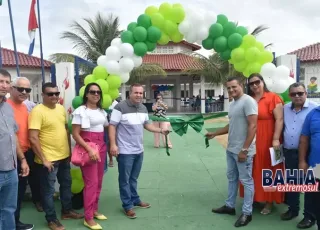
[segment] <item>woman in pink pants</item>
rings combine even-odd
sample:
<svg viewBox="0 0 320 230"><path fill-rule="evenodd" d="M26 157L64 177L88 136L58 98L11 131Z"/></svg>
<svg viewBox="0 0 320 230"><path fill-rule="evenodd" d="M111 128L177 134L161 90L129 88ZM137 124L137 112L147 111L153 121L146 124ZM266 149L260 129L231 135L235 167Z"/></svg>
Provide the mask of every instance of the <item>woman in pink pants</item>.
<svg viewBox="0 0 320 230"><path fill-rule="evenodd" d="M104 129L108 126L107 113L102 109L101 104L102 104L101 99L102 92L99 85L95 83L91 83L86 86L83 98L83 105L78 108L73 112L72 129L72 134L75 141L80 145L87 150L92 161L91 164L81 167L84 184L84 208L85 216L84 225L91 229L103 229L99 224L95 222L94 218L100 220L106 220L107 217L98 212L98 203L101 191L103 179L107 147L104 141ZM95 142L99 147L99 152L97 152L88 145L87 142Z"/></svg>
<svg viewBox="0 0 320 230"><path fill-rule="evenodd" d="M164 118L166 117L166 111L168 108L168 107L163 101L163 99L162 94L158 93L156 98L156 102L153 104L152 109L154 112L154 116L156 116ZM160 146L160 134L162 137L162 138L164 146L165 148L165 136L161 134L158 133L154 133L154 146L155 148L159 148ZM154 126L159 127L157 128L167 129L170 124L170 122L153 122ZM172 145L168 135L167 137L168 141L168 147L172 149Z"/></svg>

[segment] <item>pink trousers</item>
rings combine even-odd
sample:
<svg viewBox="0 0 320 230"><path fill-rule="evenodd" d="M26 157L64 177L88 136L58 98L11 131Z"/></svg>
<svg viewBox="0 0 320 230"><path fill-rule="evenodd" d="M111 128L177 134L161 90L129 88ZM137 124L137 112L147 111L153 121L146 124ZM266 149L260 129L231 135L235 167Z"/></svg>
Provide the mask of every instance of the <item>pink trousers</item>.
<svg viewBox="0 0 320 230"><path fill-rule="evenodd" d="M90 132L82 131L80 135L86 141L94 142L99 145L100 149L100 156L101 162L97 162L83 167L81 167L83 180L84 180L84 190L83 194L84 198L84 206L85 220L88 221L94 219L94 212L98 211L98 204L101 191L102 187L104 171L105 164L106 158L106 153L107 147L104 141L104 133L102 132L96 133L98 132Z"/></svg>

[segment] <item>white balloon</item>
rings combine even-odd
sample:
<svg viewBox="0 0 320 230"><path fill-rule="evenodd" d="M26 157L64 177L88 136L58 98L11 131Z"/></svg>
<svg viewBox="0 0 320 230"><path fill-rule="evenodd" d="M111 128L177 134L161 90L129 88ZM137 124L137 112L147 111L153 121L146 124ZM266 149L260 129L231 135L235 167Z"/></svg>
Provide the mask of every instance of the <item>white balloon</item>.
<svg viewBox="0 0 320 230"><path fill-rule="evenodd" d="M287 80L288 77L290 77L290 72L289 68L283 65L279 66L276 68L275 75L276 78L279 79Z"/></svg>
<svg viewBox="0 0 320 230"><path fill-rule="evenodd" d="M188 20L184 20L183 22L179 24L178 29L181 34L185 35L189 33L190 29L190 22Z"/></svg>
<svg viewBox="0 0 320 230"><path fill-rule="evenodd" d="M134 67L140 67L138 66L142 65L143 59L142 61L142 57L135 55L132 56L132 60L134 63Z"/></svg>
<svg viewBox="0 0 320 230"><path fill-rule="evenodd" d="M296 80L294 78L290 77L288 78L289 84L290 85L296 82Z"/></svg>
<svg viewBox="0 0 320 230"><path fill-rule="evenodd" d="M272 87L272 91L276 93L280 94L286 91L289 86L288 82L289 84L289 81L287 80L277 80L277 82L274 82L273 86Z"/></svg>
<svg viewBox="0 0 320 230"><path fill-rule="evenodd" d="M206 21L204 22L208 27L209 25L209 27L217 21L217 16L215 14L207 12L204 19Z"/></svg>
<svg viewBox="0 0 320 230"><path fill-rule="evenodd" d="M128 82L129 78L130 78L130 74L127 72L123 73L119 73L121 74L119 75L121 79L122 83L124 83Z"/></svg>
<svg viewBox="0 0 320 230"><path fill-rule="evenodd" d="M119 38L114 38L111 42L111 46L119 47L122 43L121 39Z"/></svg>
<svg viewBox="0 0 320 230"><path fill-rule="evenodd" d="M107 72L111 75L118 75L120 72L120 66L118 62L113 60L111 60L107 62L105 68L106 66Z"/></svg>
<svg viewBox="0 0 320 230"><path fill-rule="evenodd" d="M203 26L201 26L197 32L197 40L201 40L201 41L207 38L209 34L209 32L208 28L207 28Z"/></svg>
<svg viewBox="0 0 320 230"><path fill-rule="evenodd" d="M260 74L261 74L263 78L273 78L274 74L275 76L276 66L272 63L268 63L264 64L261 68Z"/></svg>
<svg viewBox="0 0 320 230"><path fill-rule="evenodd" d="M190 33L186 35L185 36L186 41L188 41L190 43L195 43L197 40L197 34L193 32Z"/></svg>
<svg viewBox="0 0 320 230"><path fill-rule="evenodd" d="M273 86L273 82L272 78L268 77L264 77L263 79L268 89L271 90L272 86Z"/></svg>
<svg viewBox="0 0 320 230"><path fill-rule="evenodd" d="M107 58L105 55L101 55L97 60L97 65L100 66L104 66L106 63L108 59Z"/></svg>
<svg viewBox="0 0 320 230"><path fill-rule="evenodd" d="M122 56L125 57L132 57L134 53L134 49L132 45L128 43L124 43L120 45L119 48L120 51Z"/></svg>
<svg viewBox="0 0 320 230"><path fill-rule="evenodd" d="M130 72L134 67L134 63L132 59L130 58L121 58L119 62L120 70L123 72Z"/></svg>
<svg viewBox="0 0 320 230"><path fill-rule="evenodd" d="M115 46L111 46L107 48L106 52L106 56L108 61L119 61L120 57L121 59L121 54L119 48Z"/></svg>

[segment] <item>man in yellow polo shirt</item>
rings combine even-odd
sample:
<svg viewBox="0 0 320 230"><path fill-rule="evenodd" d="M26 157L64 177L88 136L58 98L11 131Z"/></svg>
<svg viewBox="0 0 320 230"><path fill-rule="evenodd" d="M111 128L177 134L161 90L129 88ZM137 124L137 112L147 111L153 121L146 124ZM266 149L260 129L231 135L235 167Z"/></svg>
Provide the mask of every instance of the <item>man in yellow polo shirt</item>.
<svg viewBox="0 0 320 230"><path fill-rule="evenodd" d="M62 105L57 104L58 100L60 94L56 85L52 83L45 83L42 87L43 104L40 104L33 108L29 116L28 129L29 127L29 139L32 147L36 155L35 161L41 173L39 174L41 183L40 185L42 194L42 203L48 225L49 228L53 230L63 230L65 229L58 219L55 211L53 195L54 195L55 189L54 185L57 177L60 187L60 194L62 209L61 219L80 219L84 216L72 210L72 202L70 166L70 136L67 130L67 117L65 109Z"/></svg>

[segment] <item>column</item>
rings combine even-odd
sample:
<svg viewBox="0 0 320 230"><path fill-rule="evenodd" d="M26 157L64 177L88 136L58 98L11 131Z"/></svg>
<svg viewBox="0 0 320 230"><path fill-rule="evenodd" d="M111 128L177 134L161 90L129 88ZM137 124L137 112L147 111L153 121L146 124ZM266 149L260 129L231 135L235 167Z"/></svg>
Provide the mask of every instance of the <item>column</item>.
<svg viewBox="0 0 320 230"><path fill-rule="evenodd" d="M205 98L206 100L205 95L205 80L204 76L201 76L201 81L200 86L201 96L200 94L201 100L201 113L204 114L205 112Z"/></svg>
<svg viewBox="0 0 320 230"><path fill-rule="evenodd" d="M229 112L229 96L227 90L227 89L228 88L224 87L224 92L223 90L224 94L224 110L225 112Z"/></svg>
<svg viewBox="0 0 320 230"><path fill-rule="evenodd" d="M151 94L151 83L149 78L147 78L146 81L146 85L145 89L146 93L146 103L150 103L152 101Z"/></svg>
<svg viewBox="0 0 320 230"><path fill-rule="evenodd" d="M124 82L121 87L121 98L122 100L126 100L126 86Z"/></svg>
<svg viewBox="0 0 320 230"><path fill-rule="evenodd" d="M175 102L174 104L176 107L176 111L179 112L181 111L181 89L180 76L176 76L176 88L175 86L176 90L175 91L176 93L174 101Z"/></svg>

